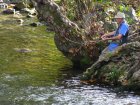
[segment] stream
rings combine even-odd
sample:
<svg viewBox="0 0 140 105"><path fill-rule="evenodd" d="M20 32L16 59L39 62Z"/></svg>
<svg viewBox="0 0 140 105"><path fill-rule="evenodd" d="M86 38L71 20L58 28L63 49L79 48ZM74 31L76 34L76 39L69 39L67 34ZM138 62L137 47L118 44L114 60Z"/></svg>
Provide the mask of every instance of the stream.
<svg viewBox="0 0 140 105"><path fill-rule="evenodd" d="M62 53L58 51L55 45L53 40L54 34L53 32L47 32L45 26L32 27L26 24L32 20L26 19L25 23L21 26L14 22L16 18L13 18L12 15L0 15L0 105L140 105L140 94L135 92L130 92L126 91L116 92L114 88L112 87L97 84L95 85L82 84L79 78L83 71L72 68L72 63L65 57L64 57Z"/></svg>

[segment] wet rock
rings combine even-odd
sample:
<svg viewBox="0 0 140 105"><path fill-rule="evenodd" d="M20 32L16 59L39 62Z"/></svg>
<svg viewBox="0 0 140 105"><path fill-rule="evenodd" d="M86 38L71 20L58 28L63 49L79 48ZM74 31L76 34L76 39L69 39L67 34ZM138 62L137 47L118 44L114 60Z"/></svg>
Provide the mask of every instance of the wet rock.
<svg viewBox="0 0 140 105"><path fill-rule="evenodd" d="M24 16L18 11L17 10L13 16L15 18L23 18Z"/></svg>
<svg viewBox="0 0 140 105"><path fill-rule="evenodd" d="M9 8L11 9L7 9L3 11L3 14L15 14L15 9Z"/></svg>
<svg viewBox="0 0 140 105"><path fill-rule="evenodd" d="M28 18L32 18L36 16L34 15L28 14L27 17Z"/></svg>
<svg viewBox="0 0 140 105"><path fill-rule="evenodd" d="M35 27L45 25L39 22L35 22L37 23L32 23L29 25Z"/></svg>
<svg viewBox="0 0 140 105"><path fill-rule="evenodd" d="M18 52L25 53L32 52L32 50L27 48L14 48L14 50Z"/></svg>
<svg viewBox="0 0 140 105"><path fill-rule="evenodd" d="M28 7L30 6L26 3L24 2L20 2L16 4L14 8L17 10L20 10Z"/></svg>
<svg viewBox="0 0 140 105"><path fill-rule="evenodd" d="M132 77L132 81L140 81L140 70L138 70L138 71L134 73ZM140 87L140 82L138 82L139 84Z"/></svg>
<svg viewBox="0 0 140 105"><path fill-rule="evenodd" d="M32 15L36 15L36 11L35 8L30 9L28 8L23 8L22 11L28 13Z"/></svg>
<svg viewBox="0 0 140 105"><path fill-rule="evenodd" d="M17 23L21 25L23 24L24 20L22 19L17 19Z"/></svg>
<svg viewBox="0 0 140 105"><path fill-rule="evenodd" d="M0 2L0 9L4 9L8 8L8 5L5 3Z"/></svg>

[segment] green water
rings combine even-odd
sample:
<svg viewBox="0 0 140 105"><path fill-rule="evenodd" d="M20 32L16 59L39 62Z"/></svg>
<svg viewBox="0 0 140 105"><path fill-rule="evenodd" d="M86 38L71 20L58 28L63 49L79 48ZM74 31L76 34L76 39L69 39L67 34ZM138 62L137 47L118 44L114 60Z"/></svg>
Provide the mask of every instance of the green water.
<svg viewBox="0 0 140 105"><path fill-rule="evenodd" d="M45 26L33 27L25 25L21 26L17 24L12 23L12 20L9 20L10 18L12 19L11 16L5 16L1 15L0 34L0 77L6 76L6 75L14 77L18 77L17 80L11 81L12 80L6 81L4 81L11 85L15 85L15 87L22 86L40 86L55 83L53 82L57 79L55 78L62 78L59 76L60 72L59 69L66 67L64 66L69 66L71 65L70 61L63 56L56 48L53 39L54 34L52 33L46 32L46 28ZM21 52L17 50L24 49L31 50L28 52Z"/></svg>
<svg viewBox="0 0 140 105"><path fill-rule="evenodd" d="M132 92L128 93L126 92L122 93L118 93L114 92L112 88L102 86L94 85L86 85L81 83L79 79L79 75L82 71L74 70L72 66L71 62L58 51L53 41L54 33L50 32L47 32L45 26L33 27L27 25L33 21L36 21L36 19L24 19L25 21L23 25L19 25L15 20L18 18L13 18L12 15L0 15L0 105L140 105L140 99L139 95L136 95Z"/></svg>

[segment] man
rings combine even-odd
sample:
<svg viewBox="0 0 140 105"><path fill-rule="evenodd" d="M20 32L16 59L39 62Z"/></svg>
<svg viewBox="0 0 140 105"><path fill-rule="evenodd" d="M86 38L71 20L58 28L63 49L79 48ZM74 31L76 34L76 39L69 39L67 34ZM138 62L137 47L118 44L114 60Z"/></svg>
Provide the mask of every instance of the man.
<svg viewBox="0 0 140 105"><path fill-rule="evenodd" d="M129 28L128 24L125 22L125 14L120 12L118 12L116 16L115 14L115 18L118 25L118 29L117 27L116 31L111 32L103 35L101 36L102 40L106 41L110 41L110 43L108 47L103 50L101 56L100 54L99 60L103 59L101 58L106 56L103 56L107 53L115 51L115 50L118 46L123 44L128 42L127 41L127 40Z"/></svg>
<svg viewBox="0 0 140 105"><path fill-rule="evenodd" d="M127 39L129 28L128 24L125 22L125 14L120 12L118 12L116 16L115 17L115 18L117 22L118 26L117 30L103 35L102 34L102 38L101 36L102 40L107 40L111 41L111 42L108 47L108 51L114 51L118 46L123 44L127 42Z"/></svg>

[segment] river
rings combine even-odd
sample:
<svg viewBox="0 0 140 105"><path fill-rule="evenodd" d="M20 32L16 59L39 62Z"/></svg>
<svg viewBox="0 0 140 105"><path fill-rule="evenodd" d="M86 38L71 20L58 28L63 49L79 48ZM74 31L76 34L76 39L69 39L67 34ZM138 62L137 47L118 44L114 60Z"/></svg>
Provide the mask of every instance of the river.
<svg viewBox="0 0 140 105"><path fill-rule="evenodd" d="M24 19L27 21L21 26L16 23L16 18L13 18L12 15L0 15L0 105L140 105L140 98L139 93L130 92L126 91L116 92L114 88L107 86L95 84L95 85L82 84L79 78L82 71L80 70L73 69L71 62L58 51L54 43L53 39L54 33L52 32L47 32L45 26L33 27L26 24L32 20L28 19Z"/></svg>

